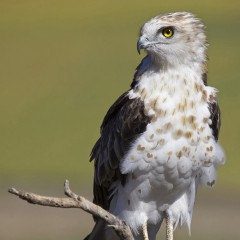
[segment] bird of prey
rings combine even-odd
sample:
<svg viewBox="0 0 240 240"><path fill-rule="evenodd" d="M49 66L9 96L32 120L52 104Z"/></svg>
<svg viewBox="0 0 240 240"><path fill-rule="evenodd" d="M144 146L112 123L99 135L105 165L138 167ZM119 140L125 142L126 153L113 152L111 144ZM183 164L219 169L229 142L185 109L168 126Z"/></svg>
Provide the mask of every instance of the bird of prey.
<svg viewBox="0 0 240 240"><path fill-rule="evenodd" d="M224 164L224 153L218 141L220 126L220 110L217 102L216 89L207 85L206 51L207 47L207 38L204 31L205 27L203 23L191 13L185 12L177 12L156 16L144 24L140 31L140 35L137 45L137 51L145 50L147 55L143 59L137 68L130 89L121 95L109 109L101 126L101 135L91 152L91 158L94 162L95 171L94 180L94 202L126 222L130 227L136 240L147 239L154 240L164 218L168 219L167 228L171 233L177 226L186 225L190 228L195 196L199 185L211 187L216 183L216 166ZM86 240L99 239L119 239L111 227L101 220L95 218L96 222L94 229L88 236Z"/></svg>

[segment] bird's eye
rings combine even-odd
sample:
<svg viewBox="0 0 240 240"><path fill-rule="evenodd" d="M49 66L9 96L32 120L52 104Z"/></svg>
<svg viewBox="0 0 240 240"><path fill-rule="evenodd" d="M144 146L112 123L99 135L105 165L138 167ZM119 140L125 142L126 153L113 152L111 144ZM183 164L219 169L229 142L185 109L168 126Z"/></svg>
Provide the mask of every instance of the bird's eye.
<svg viewBox="0 0 240 240"><path fill-rule="evenodd" d="M172 28L168 27L166 29L165 27L162 31L163 36L167 38L169 38L173 36L174 32Z"/></svg>

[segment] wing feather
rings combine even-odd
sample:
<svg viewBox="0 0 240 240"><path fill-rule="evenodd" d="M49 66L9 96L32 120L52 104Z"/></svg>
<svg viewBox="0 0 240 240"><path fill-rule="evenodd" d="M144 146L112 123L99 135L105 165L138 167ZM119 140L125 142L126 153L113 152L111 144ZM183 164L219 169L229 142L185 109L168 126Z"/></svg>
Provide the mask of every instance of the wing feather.
<svg viewBox="0 0 240 240"><path fill-rule="evenodd" d="M93 148L91 155L91 160L94 160L95 171L94 178L94 202L106 209L108 209L110 200L109 197L109 189L112 183L117 180L121 180L122 184L124 184L125 176L119 171L119 163L124 156L128 151L133 142L139 135L145 131L147 125L150 121L150 118L144 114L144 104L140 98L129 99L127 92L121 95L108 111L101 126L101 135Z"/></svg>
<svg viewBox="0 0 240 240"><path fill-rule="evenodd" d="M221 124L221 114L220 109L218 105L217 101L207 103L209 104L209 108L210 114L211 124L209 125L212 130L213 135L216 141L218 140Z"/></svg>

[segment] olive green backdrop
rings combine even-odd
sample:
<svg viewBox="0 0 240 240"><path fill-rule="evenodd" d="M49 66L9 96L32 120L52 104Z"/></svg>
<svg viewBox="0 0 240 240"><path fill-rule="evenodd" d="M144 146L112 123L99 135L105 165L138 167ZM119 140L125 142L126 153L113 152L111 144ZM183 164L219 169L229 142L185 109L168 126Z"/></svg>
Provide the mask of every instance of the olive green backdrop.
<svg viewBox="0 0 240 240"><path fill-rule="evenodd" d="M135 69L144 55L137 55L136 46L140 26L152 17L161 13L179 11L191 11L203 20L207 26L207 34L209 38L209 85L216 87L219 91L219 101L222 112L222 127L219 139L227 154L227 164L218 171L218 181L215 190L203 190L199 192L194 214L191 239L238 239L240 232L238 225L240 210L240 164L239 160L240 140L240 67L239 63L240 49L240 2L236 0L222 1L198 1L188 0L176 1L98 0L83 1L79 0L0 0L0 183L0 239L50 240L57 239L82 239L92 228L93 222L90 216L82 211L54 209L32 206L8 194L7 188L13 186L43 194L63 196L62 187L65 178L69 179L73 189L91 199L91 190L93 170L93 164L89 163L89 153L99 134L99 127L106 112L115 99L124 91L128 89ZM188 239L188 233L186 228L176 231L176 239Z"/></svg>

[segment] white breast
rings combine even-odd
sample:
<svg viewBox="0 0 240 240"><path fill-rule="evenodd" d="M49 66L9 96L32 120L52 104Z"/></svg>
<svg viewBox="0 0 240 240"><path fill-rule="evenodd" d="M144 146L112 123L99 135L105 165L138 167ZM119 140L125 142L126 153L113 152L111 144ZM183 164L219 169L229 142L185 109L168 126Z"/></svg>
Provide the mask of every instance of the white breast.
<svg viewBox="0 0 240 240"><path fill-rule="evenodd" d="M182 205L182 211L188 212L188 218L191 218L188 211L193 211L186 205L193 205L195 194L195 179L199 179L207 185L212 186L215 181L215 169L216 165L222 164L224 155L220 147L213 137L212 132L209 126L211 123L207 100L211 97L215 97L216 90L210 87L204 85L198 73L194 72L190 69L177 69L162 73L142 74L137 90L132 90L129 95L130 98L140 97L143 101L146 109L145 114L151 117L152 121L148 125L146 130L135 142L126 156L121 163L120 168L122 173L128 173L129 178L127 183L124 188L120 190L121 196L117 199L126 204L118 204L118 208L114 213L120 214L123 219L129 221L129 218L138 218L139 224L132 220L133 229L137 229L137 224L141 225L145 221L157 223L161 217L161 212L172 206L173 212L176 216L176 222L179 222L182 214L178 207ZM190 191L192 191L190 198L191 204L186 200L184 194ZM183 197L180 204L174 208L174 203Z"/></svg>

